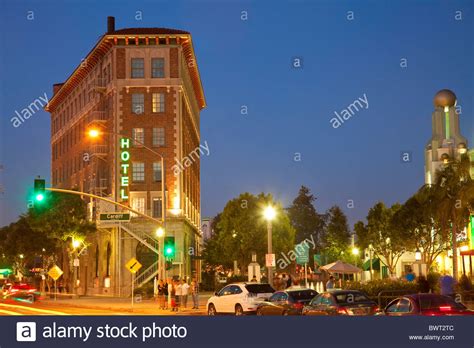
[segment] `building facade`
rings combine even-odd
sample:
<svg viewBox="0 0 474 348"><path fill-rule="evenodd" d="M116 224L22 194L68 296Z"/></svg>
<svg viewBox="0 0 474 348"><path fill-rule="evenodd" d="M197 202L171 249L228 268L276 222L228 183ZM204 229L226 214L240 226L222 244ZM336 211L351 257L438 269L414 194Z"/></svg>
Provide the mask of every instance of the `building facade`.
<svg viewBox="0 0 474 348"><path fill-rule="evenodd" d="M438 92L434 98L434 103L435 109L432 114L432 136L425 149L425 183L430 184L434 183L436 171L445 163L452 159L459 160L463 154L467 154L467 139L461 135L460 130L459 114L456 109L456 95L451 91L446 89Z"/></svg>
<svg viewBox="0 0 474 348"><path fill-rule="evenodd" d="M458 110L456 109L457 99L456 95L450 90L445 89L438 92L434 98L434 105L435 109L432 115L432 136L425 149L425 184L432 185L436 179L436 172L446 163L452 160L460 160L462 156L466 154L470 157L472 165L474 165L473 158L474 160L473 150L469 151L467 139L461 135L460 128L460 123ZM443 253L437 257L436 262L439 270L444 270L451 271L453 266L453 257L458 258L459 273L468 274L472 276L474 249L474 230L472 224L473 219L471 215L470 223L462 232L458 238L458 248L455 256L452 251ZM471 176L474 172L473 168L471 165Z"/></svg>
<svg viewBox="0 0 474 348"><path fill-rule="evenodd" d="M115 29L115 19L109 16L106 32L64 83L54 85L54 94L46 108L51 114L51 138L52 158L51 175L53 187L78 190L122 204L118 206L99 199L89 199L90 217L97 220L98 232L83 243L86 247L79 257L77 292L81 294L109 294L125 296L130 294L132 279L136 286L141 286L156 277L199 277L200 266L198 257L201 242L200 189L200 167L199 156L188 157L200 147L200 112L206 105L190 32L161 28L139 28ZM163 255L164 237L174 237L175 248L170 268L165 271ZM131 217L121 222L114 220L104 221L99 217L112 213L130 213L124 206L132 208ZM143 265L134 278L124 265L133 256ZM155 235L159 227L164 228L165 236Z"/></svg>

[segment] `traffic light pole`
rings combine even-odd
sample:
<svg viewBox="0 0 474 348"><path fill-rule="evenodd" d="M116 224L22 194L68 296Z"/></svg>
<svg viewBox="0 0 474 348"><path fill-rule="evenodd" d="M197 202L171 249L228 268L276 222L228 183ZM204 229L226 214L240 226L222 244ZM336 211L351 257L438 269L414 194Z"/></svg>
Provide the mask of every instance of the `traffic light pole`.
<svg viewBox="0 0 474 348"><path fill-rule="evenodd" d="M79 191L69 190L65 189L51 188L45 188L46 191L56 192L63 193L72 194L94 198L104 201L123 208L134 213L152 221L161 225L163 224L163 220L156 219L150 216L140 212L130 207L125 205L103 197L92 194Z"/></svg>

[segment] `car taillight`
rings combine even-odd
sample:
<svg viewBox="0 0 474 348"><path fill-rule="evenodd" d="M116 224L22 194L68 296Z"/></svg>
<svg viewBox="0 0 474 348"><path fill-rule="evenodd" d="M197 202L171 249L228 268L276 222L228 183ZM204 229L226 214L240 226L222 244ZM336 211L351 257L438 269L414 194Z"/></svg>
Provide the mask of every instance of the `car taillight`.
<svg viewBox="0 0 474 348"><path fill-rule="evenodd" d="M450 311L452 310L451 306L440 306L439 309L441 311Z"/></svg>
<svg viewBox="0 0 474 348"><path fill-rule="evenodd" d="M345 309L347 308L341 307L340 306L337 310L338 313L343 315L347 315L348 313L349 312Z"/></svg>
<svg viewBox="0 0 474 348"><path fill-rule="evenodd" d="M293 307L296 309L302 309L304 307L303 303L302 303L297 302L293 304Z"/></svg>

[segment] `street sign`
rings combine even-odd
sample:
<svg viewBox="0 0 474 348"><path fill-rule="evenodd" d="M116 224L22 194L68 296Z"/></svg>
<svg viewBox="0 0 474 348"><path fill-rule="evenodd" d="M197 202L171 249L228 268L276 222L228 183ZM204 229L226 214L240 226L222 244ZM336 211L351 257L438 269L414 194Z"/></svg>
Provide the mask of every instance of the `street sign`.
<svg viewBox="0 0 474 348"><path fill-rule="evenodd" d="M75 258L73 261L73 265L74 267L78 267L80 266L80 262L79 258Z"/></svg>
<svg viewBox="0 0 474 348"><path fill-rule="evenodd" d="M319 268L322 264L321 261L321 255L319 254L314 254L314 264L315 268Z"/></svg>
<svg viewBox="0 0 474 348"><path fill-rule="evenodd" d="M308 244L303 242L295 246L296 258L297 265L298 264L303 265L308 263L309 261L309 246Z"/></svg>
<svg viewBox="0 0 474 348"><path fill-rule="evenodd" d="M266 267L275 267L276 265L276 259L275 254L266 254Z"/></svg>
<svg viewBox="0 0 474 348"><path fill-rule="evenodd" d="M130 221L130 213L122 213L111 212L107 213L100 213L99 216L99 221L104 222L112 222L110 223L117 222L126 222Z"/></svg>
<svg viewBox="0 0 474 348"><path fill-rule="evenodd" d="M141 265L136 258L132 258L126 263L125 267L132 273L134 274L142 267L142 263Z"/></svg>
<svg viewBox="0 0 474 348"><path fill-rule="evenodd" d="M60 278L63 273L63 271L56 265L55 265L48 271L48 275L55 281Z"/></svg>

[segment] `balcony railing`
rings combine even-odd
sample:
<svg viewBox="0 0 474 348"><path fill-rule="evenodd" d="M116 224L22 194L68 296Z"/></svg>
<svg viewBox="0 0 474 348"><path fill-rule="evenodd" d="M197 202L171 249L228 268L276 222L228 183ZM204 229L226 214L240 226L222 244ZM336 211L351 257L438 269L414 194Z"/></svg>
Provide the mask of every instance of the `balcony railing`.
<svg viewBox="0 0 474 348"><path fill-rule="evenodd" d="M90 90L97 91L104 91L106 87L106 82L105 78L95 78L90 84Z"/></svg>
<svg viewBox="0 0 474 348"><path fill-rule="evenodd" d="M105 111L93 110L95 111L91 111L89 115L87 117L87 121L88 125L107 122L106 121L108 120L108 116L106 112Z"/></svg>
<svg viewBox="0 0 474 348"><path fill-rule="evenodd" d="M91 145L89 148L89 152L91 156L106 156L108 153L108 146L106 145Z"/></svg>

